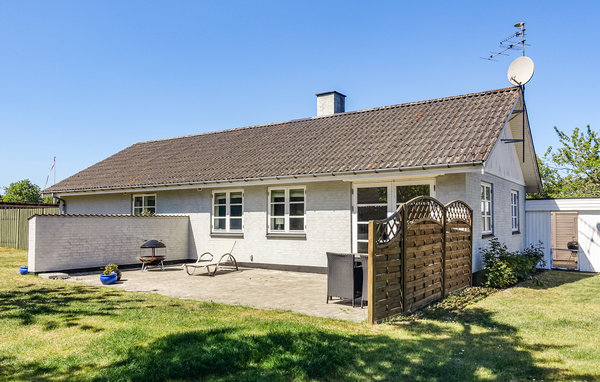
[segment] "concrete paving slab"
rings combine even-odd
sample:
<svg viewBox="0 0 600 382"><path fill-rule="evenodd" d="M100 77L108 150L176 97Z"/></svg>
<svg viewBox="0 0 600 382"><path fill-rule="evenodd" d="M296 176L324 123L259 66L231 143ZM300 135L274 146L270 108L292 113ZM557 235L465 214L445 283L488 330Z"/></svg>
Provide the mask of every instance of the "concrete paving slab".
<svg viewBox="0 0 600 382"><path fill-rule="evenodd" d="M40 273L38 276L42 278L49 279L69 279L70 277L68 274L59 272L50 272L48 273Z"/></svg>
<svg viewBox="0 0 600 382"><path fill-rule="evenodd" d="M357 299L357 307L353 308L349 302L336 300L326 303L327 275L310 273L270 270L254 268L240 268L240 271L220 271L212 278L204 270L198 271L193 275L187 275L181 266L171 266L162 271L158 269L145 271L135 270L123 270L121 281L108 287L138 292L155 293L167 296L186 299L217 302L227 304L248 306L263 309L273 309L288 310L313 316L333 318L357 322L365 321L367 317L367 307L360 309L360 301ZM99 279L99 273L74 276L68 280L96 286L103 286Z"/></svg>

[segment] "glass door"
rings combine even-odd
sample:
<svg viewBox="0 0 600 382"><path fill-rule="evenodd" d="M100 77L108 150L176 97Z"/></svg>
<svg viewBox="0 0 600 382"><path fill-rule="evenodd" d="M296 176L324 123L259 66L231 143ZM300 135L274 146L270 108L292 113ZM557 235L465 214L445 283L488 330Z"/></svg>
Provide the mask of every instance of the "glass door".
<svg viewBox="0 0 600 382"><path fill-rule="evenodd" d="M401 205L399 204L405 203L410 200L416 197L421 196L430 196L430 188L431 188L429 184L424 184L422 185L399 185L395 187L396 191L396 198L395 203L396 209Z"/></svg>
<svg viewBox="0 0 600 382"><path fill-rule="evenodd" d="M427 180L425 181L403 181L380 183L374 184L356 185L354 189L353 214L353 252L366 254L368 251L368 222L371 220L382 220L394 213L400 205L418 196L434 196L434 180Z"/></svg>
<svg viewBox="0 0 600 382"><path fill-rule="evenodd" d="M368 222L371 220L378 220L385 219L388 215L388 186L381 187L365 187L356 189L356 245L355 252L362 253L367 253L368 249Z"/></svg>

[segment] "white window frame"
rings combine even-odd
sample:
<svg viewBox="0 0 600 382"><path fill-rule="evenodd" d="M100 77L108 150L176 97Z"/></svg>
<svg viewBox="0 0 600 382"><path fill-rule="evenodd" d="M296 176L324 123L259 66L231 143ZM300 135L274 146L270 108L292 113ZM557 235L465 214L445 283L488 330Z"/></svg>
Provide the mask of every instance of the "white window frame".
<svg viewBox="0 0 600 382"><path fill-rule="evenodd" d="M142 194L134 194L133 193L131 202L132 204L132 215L136 216L136 210L140 210L140 208L142 212L146 209L149 207L145 204L145 197L152 196L154 196L155 201L155 205L153 206L155 215L157 212L157 195L154 193L146 193ZM142 197L142 206L140 207L136 207L135 204L135 199L138 197Z"/></svg>
<svg viewBox="0 0 600 382"><path fill-rule="evenodd" d="M285 233L306 233L306 229L307 223L306 219L307 203L307 197L306 186L302 185L296 186L286 186L278 187L276 186L268 188L267 213L267 232L272 234ZM293 218L298 218L302 217L304 220L304 225L302 230L290 230L290 199L289 192L292 190L302 189L304 193L304 214L301 216L293 216ZM272 217L271 210L272 201L271 194L272 191L284 191L284 222L285 230L273 230L271 226Z"/></svg>
<svg viewBox="0 0 600 382"><path fill-rule="evenodd" d="M482 223L481 227L482 231L482 235L492 235L494 227L494 204L493 183L481 182L481 190L480 188L481 196L481 215ZM489 188L490 200L485 199L486 192L485 192L484 188ZM489 227L486 227L486 218L489 217L490 225ZM486 205L488 205L487 211L488 213L486 215Z"/></svg>
<svg viewBox="0 0 600 382"><path fill-rule="evenodd" d="M229 189L225 190L212 190L211 209L211 233L243 233L244 227L244 191L241 189ZM241 205L242 209L242 213L241 217L242 223L242 229L230 229L230 222L231 217L230 213L231 209L230 193L242 193L242 201ZM220 229L215 229L215 198L215 194L223 194L223 192L226 196L226 213L225 217L217 217L220 218L224 218L226 222L226 227L224 230ZM236 216L235 219L240 218Z"/></svg>
<svg viewBox="0 0 600 382"><path fill-rule="evenodd" d="M515 190L511 190L510 194L511 196L511 221L512 233L516 233L520 231L520 213L519 206L520 202L519 197L519 191Z"/></svg>
<svg viewBox="0 0 600 382"><path fill-rule="evenodd" d="M430 185L430 196L436 198L436 178L417 178L415 179L410 179L382 182L353 182L352 197L352 251L357 254L358 250L358 188L387 187L388 204L387 207L387 216L391 215L397 210L396 191L396 186L419 185Z"/></svg>

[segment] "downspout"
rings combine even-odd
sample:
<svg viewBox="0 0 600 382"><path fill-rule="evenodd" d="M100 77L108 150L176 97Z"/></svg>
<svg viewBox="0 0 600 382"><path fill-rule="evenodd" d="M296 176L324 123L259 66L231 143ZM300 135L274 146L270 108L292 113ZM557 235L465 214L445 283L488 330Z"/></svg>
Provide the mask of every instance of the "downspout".
<svg viewBox="0 0 600 382"><path fill-rule="evenodd" d="M67 204L66 200L54 195L54 193L51 194L52 198L57 199L59 202L59 209L61 214L66 214L67 212ZM60 202L62 202L62 210L60 207Z"/></svg>

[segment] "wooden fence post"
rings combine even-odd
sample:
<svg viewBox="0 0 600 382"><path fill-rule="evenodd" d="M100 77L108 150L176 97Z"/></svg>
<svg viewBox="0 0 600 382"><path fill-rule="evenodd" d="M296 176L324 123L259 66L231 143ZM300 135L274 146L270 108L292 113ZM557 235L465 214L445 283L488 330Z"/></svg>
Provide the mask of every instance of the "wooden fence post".
<svg viewBox="0 0 600 382"><path fill-rule="evenodd" d="M375 240L376 242L375 233L375 221L369 221L368 226L368 322L372 324L376 323L375 310Z"/></svg>
<svg viewBox="0 0 600 382"><path fill-rule="evenodd" d="M442 269L441 276L442 298L446 297L446 286L445 288L446 282L446 244L447 236L446 238L447 230L447 220L446 218L447 210L446 206L442 206L442 225L443 229L442 236Z"/></svg>
<svg viewBox="0 0 600 382"><path fill-rule="evenodd" d="M406 313L408 302L406 296L407 273L407 269L406 264L407 264L406 257L406 244L407 226L408 228L407 219L407 209L405 204L402 208L402 221L401 244L402 246L401 251L402 281L401 279L402 301L402 307L401 311Z"/></svg>
<svg viewBox="0 0 600 382"><path fill-rule="evenodd" d="M474 239L473 230L473 211L471 208L470 213L470 243L471 249L470 247L471 252L470 256L469 273L469 286L473 286L473 270L472 266L473 258L473 250L474 252L473 243L473 237Z"/></svg>
<svg viewBox="0 0 600 382"><path fill-rule="evenodd" d="M21 249L20 246L20 234L21 228L20 230L21 216L21 209L17 209L16 229L16 242L14 246L16 248Z"/></svg>

